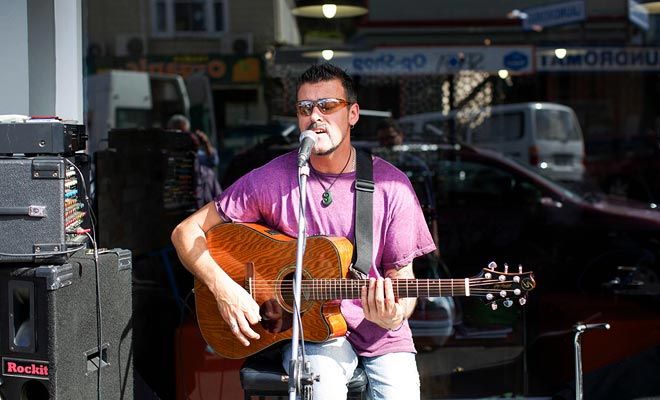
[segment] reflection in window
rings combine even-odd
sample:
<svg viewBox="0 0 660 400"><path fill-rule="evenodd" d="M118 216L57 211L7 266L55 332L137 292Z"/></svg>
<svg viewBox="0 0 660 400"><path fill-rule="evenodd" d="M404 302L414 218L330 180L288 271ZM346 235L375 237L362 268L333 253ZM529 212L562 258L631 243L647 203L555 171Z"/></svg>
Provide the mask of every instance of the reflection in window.
<svg viewBox="0 0 660 400"><path fill-rule="evenodd" d="M473 141L475 144L484 143L493 143L517 140L523 137L524 122L523 113L506 113L502 114L495 114L486 119L478 126L474 128L473 135Z"/></svg>
<svg viewBox="0 0 660 400"><path fill-rule="evenodd" d="M223 33L227 24L225 20L227 15L226 10L228 0L152 0L153 17L153 31L156 36L201 35L214 35Z"/></svg>
<svg viewBox="0 0 660 400"><path fill-rule="evenodd" d="M536 114L536 122L538 139L549 140L580 140L581 136L579 129L579 125L574 115L568 112L560 110L538 110Z"/></svg>
<svg viewBox="0 0 660 400"><path fill-rule="evenodd" d="M205 24L204 5L195 1L177 1L174 6L175 14L175 30L178 32L185 32L189 31L200 32L206 30Z"/></svg>
<svg viewBox="0 0 660 400"><path fill-rule="evenodd" d="M154 22L155 26L155 30L158 32L167 32L167 18L166 5L164 1L158 1L155 6Z"/></svg>

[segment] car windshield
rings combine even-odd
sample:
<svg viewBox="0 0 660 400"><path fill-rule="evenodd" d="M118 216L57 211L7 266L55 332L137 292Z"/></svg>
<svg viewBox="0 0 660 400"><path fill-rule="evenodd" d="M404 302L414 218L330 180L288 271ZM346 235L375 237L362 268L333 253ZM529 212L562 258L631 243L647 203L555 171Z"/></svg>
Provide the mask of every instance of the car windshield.
<svg viewBox="0 0 660 400"><path fill-rule="evenodd" d="M547 140L555 140L564 141L581 139L581 134L579 130L579 124L575 121L575 117L569 112L562 110L541 109L536 111L536 122L538 139Z"/></svg>

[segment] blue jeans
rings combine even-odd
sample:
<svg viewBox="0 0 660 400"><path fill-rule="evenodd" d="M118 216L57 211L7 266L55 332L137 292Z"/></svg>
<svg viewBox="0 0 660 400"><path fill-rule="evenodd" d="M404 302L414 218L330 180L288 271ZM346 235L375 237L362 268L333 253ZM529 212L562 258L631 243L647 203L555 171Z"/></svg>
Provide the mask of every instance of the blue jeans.
<svg viewBox="0 0 660 400"><path fill-rule="evenodd" d="M351 345L344 337L321 343L305 343L305 352L306 358L311 364L311 371L315 374L320 376L320 381L313 384L313 400L330 400L347 399L347 383L351 379L359 361L367 375L369 383L367 391L367 398L371 400L420 400L420 382L414 353L392 353L374 357L358 357ZM283 367L288 371L289 360L291 359L291 344L286 344L283 348Z"/></svg>

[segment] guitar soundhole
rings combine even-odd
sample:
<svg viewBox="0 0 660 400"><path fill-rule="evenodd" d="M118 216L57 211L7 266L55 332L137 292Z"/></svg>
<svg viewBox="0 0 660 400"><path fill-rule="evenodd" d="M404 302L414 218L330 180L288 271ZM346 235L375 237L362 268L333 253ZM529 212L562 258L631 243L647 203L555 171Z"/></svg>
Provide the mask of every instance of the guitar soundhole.
<svg viewBox="0 0 660 400"><path fill-rule="evenodd" d="M269 299L262 304L260 308L260 314L262 318L261 325L265 330L271 333L279 333L290 329L292 325L292 314L281 307L279 303L274 299Z"/></svg>
<svg viewBox="0 0 660 400"><path fill-rule="evenodd" d="M260 308L260 313L262 317L261 326L270 333L278 333L292 328L294 298L293 293L293 280L295 268L294 266L283 269L278 277L277 294L276 298L272 298L265 301ZM303 314L311 308L314 302L310 301L311 291L303 289L301 291L302 302L301 307L301 314ZM307 271L303 271L303 280L312 278Z"/></svg>

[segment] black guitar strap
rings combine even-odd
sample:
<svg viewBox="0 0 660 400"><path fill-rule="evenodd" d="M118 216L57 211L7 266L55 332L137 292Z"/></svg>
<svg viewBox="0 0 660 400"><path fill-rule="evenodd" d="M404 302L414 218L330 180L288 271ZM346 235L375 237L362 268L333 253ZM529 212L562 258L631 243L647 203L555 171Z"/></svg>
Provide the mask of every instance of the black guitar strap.
<svg viewBox="0 0 660 400"><path fill-rule="evenodd" d="M373 194L375 186L373 179L373 161L371 155L364 151L357 151L356 155L355 208L355 227L354 232L355 238L352 264L348 269L354 277L358 279L367 279L369 271L371 267L373 231Z"/></svg>

